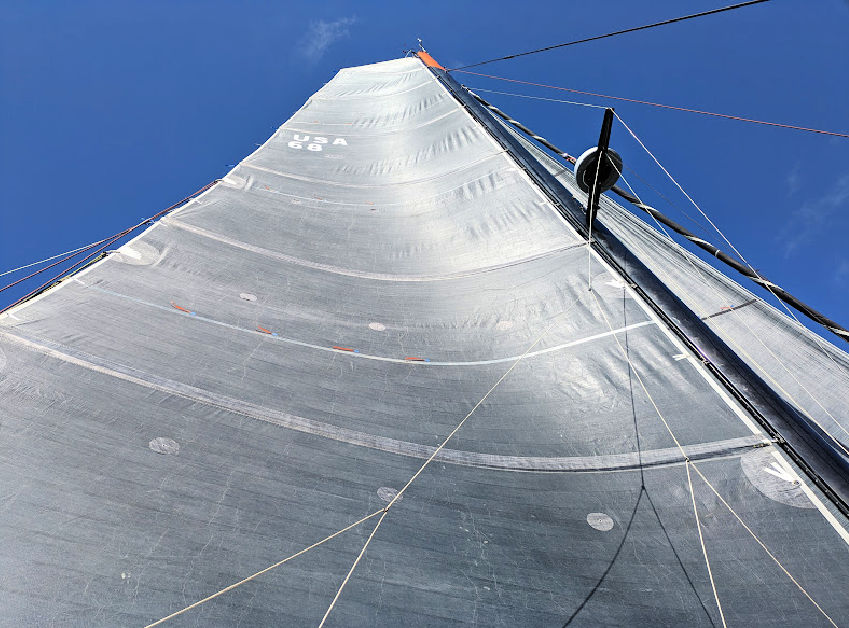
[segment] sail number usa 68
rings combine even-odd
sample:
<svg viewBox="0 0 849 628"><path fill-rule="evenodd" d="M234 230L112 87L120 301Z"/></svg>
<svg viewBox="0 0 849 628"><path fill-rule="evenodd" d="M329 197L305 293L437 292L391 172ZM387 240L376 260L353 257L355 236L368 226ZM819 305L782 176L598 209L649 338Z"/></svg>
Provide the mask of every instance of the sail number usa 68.
<svg viewBox="0 0 849 628"><path fill-rule="evenodd" d="M343 138L338 138L332 139L325 137L294 134L294 139L288 142L288 147L294 149L304 149L316 152L322 151L326 145L347 145L347 141Z"/></svg>

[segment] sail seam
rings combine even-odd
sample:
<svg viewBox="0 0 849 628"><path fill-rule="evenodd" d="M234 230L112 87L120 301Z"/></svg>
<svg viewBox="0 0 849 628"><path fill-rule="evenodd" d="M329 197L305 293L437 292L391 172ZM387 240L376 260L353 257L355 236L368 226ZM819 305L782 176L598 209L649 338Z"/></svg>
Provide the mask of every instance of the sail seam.
<svg viewBox="0 0 849 628"><path fill-rule="evenodd" d="M338 589L318 627L323 627L345 587L389 511L402 497L406 491L445 447L452 437L457 434L465 423L486 400L489 396L514 369L521 361L523 357L533 349L547 334L553 327L558 318L567 315L578 302L577 297L571 304L551 320L549 324L519 358L514 361L511 365L444 439L430 456L395 495L385 508L383 513L376 524Z"/></svg>
<svg viewBox="0 0 849 628"><path fill-rule="evenodd" d="M486 181L496 174L501 175L517 175L515 166L510 163L485 175L466 181L459 185L427 196L416 196L415 201L397 202L379 202L379 207L409 207L414 204L423 204L429 201L458 192L482 181ZM377 202L357 203L334 201L324 198L308 197L260 187L243 187L239 185L235 186L224 180L225 186L247 193L269 193L299 200L314 203L313 207L331 205L345 207L363 207L372 208L376 206Z"/></svg>
<svg viewBox="0 0 849 628"><path fill-rule="evenodd" d="M754 413L755 416L761 419L762 425L763 423L772 434L776 431L774 429L765 419L752 405L722 373L717 367L710 362L705 361L705 364L711 366L711 371L715 373L720 380L738 400L745 404L748 410ZM683 342L697 355L701 356L702 354L689 338L676 326L670 321L669 321L667 316L662 311L657 314L663 317L669 327L668 333L676 333ZM798 583L785 569L774 555L767 549L767 552L770 556L792 580L797 586L825 617L831 621L831 619L822 609ZM581 234L581 231L574 217L569 214L565 209L560 210L557 204L555 205L566 220L570 224ZM819 483L824 485L827 490L831 490L829 486L822 481L822 480L810 466L805 464L804 467L800 464L812 478L815 482L819 479ZM647 300L646 307L647 307L651 304L655 310L657 307L643 290L639 289L640 294ZM697 472L714 491L716 491L713 487L707 480L698 468L694 464L693 467ZM845 507L841 499L831 491L832 498L840 508L841 503ZM754 534L748 527L747 529L766 550L766 547ZM789 448L795 460L800 457L790 448ZM722 613L721 606L717 595L716 597L717 606L720 608L720 613ZM596 251L597 256L601 259L604 257L600 251ZM644 390L645 390L647 395L649 394L645 386L642 382L641 378L639 378ZM708 568L710 571L709 561L705 550L705 559L708 564ZM468 112L469 110L469 115L472 115L467 106L461 102ZM628 277L627 273L621 270L623 277ZM623 352L630 365L630 360L623 350ZM621 349L621 342L620 344L617 337L615 339ZM449 92L453 93L446 85L445 87ZM742 524L742 519L734 513L741 522ZM509 150L508 152L511 156L515 157ZM444 81L440 76L437 80ZM553 195L553 199L554 201L557 197ZM460 99L455 93L455 98ZM659 415L663 421L663 418L658 411ZM696 517L698 517L698 512L696 511ZM712 585L713 584L712 575L711 576ZM715 586L714 588L714 592L716 595ZM434 70L430 71L436 74ZM727 504L723 499L723 503ZM494 136L492 141L495 141ZM545 190L541 183L540 185ZM550 194L554 194L549 191ZM653 399L651 403L654 403ZM724 622L724 616L723 618L723 624ZM593 293L594 297L595 293Z"/></svg>
<svg viewBox="0 0 849 628"><path fill-rule="evenodd" d="M492 159L496 159L500 155L507 153L505 149L490 154L470 163L461 165L455 169L434 176L411 180L386 183L364 184L358 184L321 179L280 171L250 163L241 163L239 166L269 173L285 178L312 183L320 183L324 185L357 189L364 189L387 188L394 186L406 186L448 178L461 171L470 169Z"/></svg>
<svg viewBox="0 0 849 628"><path fill-rule="evenodd" d="M437 76L436 79L448 93L453 95L472 120L485 129L494 145L502 147L524 175L529 185L539 193L542 198L547 198L553 210L559 214L571 228L578 238L587 237L587 229L563 204L557 193L551 189L547 182L541 181L537 173L532 171L515 155L515 147L510 147L487 125L477 118L468 105L445 83L445 79ZM587 238L583 244L589 244L600 263L614 276L618 274L627 283L629 293L635 296L635 300L648 315L654 318L674 346L679 350L683 349L675 339L676 336L696 355L703 359L702 353L686 335L675 325L661 308L655 304L642 288L631 280L626 271L593 239ZM733 403L704 369L701 363L693 363L697 370L723 400L749 428L754 433L758 433L754 424L743 411L741 406ZM719 380L728 388L738 401L748 403L744 396L726 379ZM712 363L702 361L705 367L714 367L716 376L722 374ZM472 94L473 103L479 106L477 97ZM492 120L497 124L497 119L491 115ZM561 185L559 181L555 177L554 182ZM569 194L564 186L563 191ZM577 200L571 197L577 205Z"/></svg>
<svg viewBox="0 0 849 628"><path fill-rule="evenodd" d="M177 396L282 428L405 457L427 459L434 451L436 447L336 426L332 424L291 414L177 382L79 352L55 343L36 340L15 334L0 332L5 337L29 349L71 364L142 387ZM572 473L627 472L643 468L658 468L681 464L685 460L677 447L588 456L521 456L490 454L475 451L443 448L436 457L440 462L486 470L531 473ZM770 445L772 440L752 435L717 441L685 445L684 450L691 460L712 460L742 455L745 451Z"/></svg>
<svg viewBox="0 0 849 628"><path fill-rule="evenodd" d="M457 109L453 109L432 119L414 126L410 126L398 125L380 133L333 133L333 137L343 137L359 139L380 138L394 135L400 131L407 132L422 129L438 122L449 116L459 113ZM285 131L312 134L316 133L314 129L299 129L288 126L289 120L280 128ZM356 127L351 123L346 123L342 126L348 126L353 129L369 128L367 127ZM297 124L313 124L308 122L297 122ZM324 123L315 123L324 126Z"/></svg>
<svg viewBox="0 0 849 628"><path fill-rule="evenodd" d="M541 252L535 255L490 266L472 269L459 273L440 275L409 275L378 273L345 268L322 263L306 260L254 245L219 234L215 233L203 228L176 220L170 220L167 224L228 245L291 264L340 275L380 281L413 282L428 282L454 280L470 277L543 259L578 248L585 246L584 242Z"/></svg>
<svg viewBox="0 0 849 628"><path fill-rule="evenodd" d="M846 451L844 446L831 434L787 391L742 347L730 337L729 341L738 350L753 364L782 392L826 435L830 437L840 448ZM824 506L821 501L803 481L801 483L802 488L816 506L820 513L844 541L849 545L849 534ZM846 514L839 497L830 491L828 486L821 479L818 483L818 476L807 469L806 472L820 489L829 496L841 512ZM695 262L700 260L693 260L679 244L673 240L664 227L655 219L655 221L668 240L678 249L682 250L685 257L701 277L701 275ZM760 337L753 333L748 324L743 317L735 315L776 359L807 393L807 390L763 341ZM667 278L679 291L683 292L682 288L669 273L663 272ZM639 200L636 194L628 182L623 176L624 181L633 195ZM812 398L830 417L831 415L812 394ZM787 452L793 460L799 463L792 450ZM719 274L717 270L707 265L706 270ZM756 301L768 307L773 307L756 297ZM786 446L786 442L776 438L777 444ZM718 291L713 285L709 283L708 284L718 295ZM554 161L546 155L546 159ZM555 146L555 152L560 152ZM838 422L838 427L842 427Z"/></svg>
<svg viewBox="0 0 849 628"><path fill-rule="evenodd" d="M518 356L510 356L485 360L455 361L445 361L433 360L412 362L407 358L396 358L369 354L360 352L354 353L345 352L353 358L366 359L403 364L414 364L426 366L482 366L510 362ZM602 339L614 334L657 324L655 320L644 320L618 329L613 332L606 331L529 353L523 359L558 351ZM132 301L136 303L178 316L186 316L185 309L165 306L96 286L87 284L77 280L83 287L105 294ZM255 330L190 312L192 319L250 334L262 333ZM335 353L340 350L328 345L319 345L277 335L273 340L306 348Z"/></svg>
<svg viewBox="0 0 849 628"><path fill-rule="evenodd" d="M414 91L430 84L430 81L426 81L420 84L401 91L388 93L372 94L340 94L329 96L320 96L321 90L309 98L309 100L332 101L340 100L345 101L368 100L376 98L394 97Z"/></svg>

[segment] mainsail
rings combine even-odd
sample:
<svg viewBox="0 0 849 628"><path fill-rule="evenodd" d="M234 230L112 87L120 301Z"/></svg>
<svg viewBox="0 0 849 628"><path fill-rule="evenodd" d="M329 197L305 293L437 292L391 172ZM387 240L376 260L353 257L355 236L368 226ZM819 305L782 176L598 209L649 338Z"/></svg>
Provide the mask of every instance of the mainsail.
<svg viewBox="0 0 849 628"><path fill-rule="evenodd" d="M744 289L669 241L609 199L603 200L593 246L569 218L585 199L560 165L478 106L431 60L412 57L341 70L261 146L216 185L102 260L0 316L0 541L0 623L8 625L392 625L837 625L849 623L849 523L845 515L849 372L848 356L762 303Z"/></svg>

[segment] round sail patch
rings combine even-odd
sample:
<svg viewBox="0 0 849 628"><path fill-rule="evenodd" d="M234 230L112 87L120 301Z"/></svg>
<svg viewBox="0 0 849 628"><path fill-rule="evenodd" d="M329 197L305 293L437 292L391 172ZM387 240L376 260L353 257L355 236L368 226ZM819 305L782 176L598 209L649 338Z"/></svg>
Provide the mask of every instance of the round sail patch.
<svg viewBox="0 0 849 628"><path fill-rule="evenodd" d="M807 496L802 488L796 473L787 468L780 457L774 455L774 447L762 447L754 450L740 457L741 466L744 473L755 489L770 499L791 506L802 508L812 508L816 507Z"/></svg>
<svg viewBox="0 0 849 628"><path fill-rule="evenodd" d="M610 531L614 526L614 520L608 515L603 513L594 513L589 513L586 518L589 526L600 531Z"/></svg>
<svg viewBox="0 0 849 628"><path fill-rule="evenodd" d="M377 494L380 499L386 502L391 502L395 498L399 491L389 487L381 487L377 490Z"/></svg>
<svg viewBox="0 0 849 628"><path fill-rule="evenodd" d="M162 455L178 455L180 450L180 445L172 439L165 437L157 437L150 441L148 445L151 450Z"/></svg>
<svg viewBox="0 0 849 628"><path fill-rule="evenodd" d="M153 246L142 241L135 241L119 248L112 256L114 260L131 265L149 265L158 261L161 256L161 252Z"/></svg>

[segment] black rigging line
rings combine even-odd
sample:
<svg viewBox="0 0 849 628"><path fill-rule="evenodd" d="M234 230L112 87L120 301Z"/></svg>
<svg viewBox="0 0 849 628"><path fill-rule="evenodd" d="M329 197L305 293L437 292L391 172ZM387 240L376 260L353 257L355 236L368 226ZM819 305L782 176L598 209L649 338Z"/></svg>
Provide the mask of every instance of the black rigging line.
<svg viewBox="0 0 849 628"><path fill-rule="evenodd" d="M697 236L681 225L673 221L658 210L645 204L636 196L615 185L611 191L628 201L700 248L708 252L717 259L730 266L762 287L772 293L775 297L824 327L849 343L849 329L832 320L772 282L764 278L753 268L735 259L706 240ZM467 92L476 100L489 110L530 137L536 140L571 163L575 163L575 158L513 119L504 112L467 88ZM559 176L560 171L553 176Z"/></svg>
<svg viewBox="0 0 849 628"><path fill-rule="evenodd" d="M770 0L750 0L747 1L711 10L678 17L654 23L611 32L604 34L545 47L529 51L508 55L450 69L448 71L464 69L483 65L498 61L507 60L569 46L607 38L622 34L643 30L705 16L733 10L760 3Z"/></svg>

